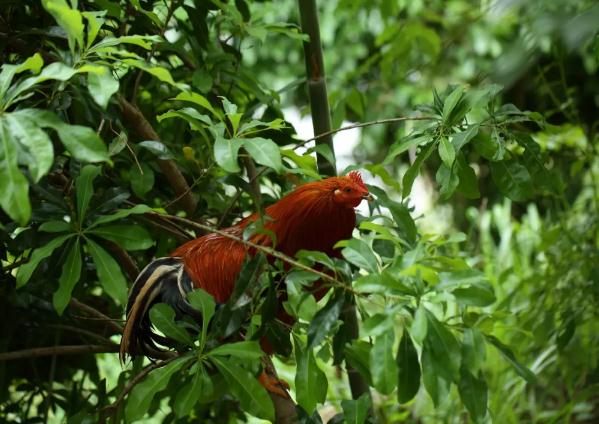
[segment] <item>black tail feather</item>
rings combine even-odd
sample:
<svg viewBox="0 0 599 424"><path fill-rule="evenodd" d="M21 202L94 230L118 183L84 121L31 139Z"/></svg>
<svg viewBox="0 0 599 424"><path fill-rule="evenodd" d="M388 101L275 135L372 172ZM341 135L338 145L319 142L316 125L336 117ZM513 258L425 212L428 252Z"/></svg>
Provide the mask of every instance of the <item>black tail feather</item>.
<svg viewBox="0 0 599 424"><path fill-rule="evenodd" d="M158 345L167 346L171 344L168 339L154 332L149 317L149 310L155 303L166 303L174 309L178 317L189 315L197 320L201 319L199 313L190 306L186 299L187 293L193 290L193 283L185 271L181 258L167 257L154 260L143 269L132 286L128 299L127 312L127 319L123 333L120 349L120 358L123 363L127 355L144 355L150 357L156 357L162 350Z"/></svg>

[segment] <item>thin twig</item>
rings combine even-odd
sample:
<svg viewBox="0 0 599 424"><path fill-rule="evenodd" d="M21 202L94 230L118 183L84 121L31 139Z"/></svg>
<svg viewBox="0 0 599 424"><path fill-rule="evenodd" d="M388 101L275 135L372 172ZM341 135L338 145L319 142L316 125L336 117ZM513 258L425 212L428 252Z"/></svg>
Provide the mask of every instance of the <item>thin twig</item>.
<svg viewBox="0 0 599 424"><path fill-rule="evenodd" d="M311 138L305 140L298 143L294 148L295 149L305 146L305 144L336 133L352 129L376 125L382 124L400 122L405 121L432 120L439 119L431 116L404 116L402 117L389 118L359 123L358 123L335 129L319 134Z"/></svg>
<svg viewBox="0 0 599 424"><path fill-rule="evenodd" d="M61 355L100 353L115 353L119 351L119 346L115 344L107 344L103 345L75 345L55 346L35 348L21 350L3 353L0 353L0 361L4 361L28 358L35 358L44 356Z"/></svg>
<svg viewBox="0 0 599 424"><path fill-rule="evenodd" d="M69 306L73 307L82 311L102 321L106 322L106 325L112 329L116 333L121 334L123 330L121 326L115 323L113 319L105 315L96 309L88 305L81 302L74 297L69 301Z"/></svg>

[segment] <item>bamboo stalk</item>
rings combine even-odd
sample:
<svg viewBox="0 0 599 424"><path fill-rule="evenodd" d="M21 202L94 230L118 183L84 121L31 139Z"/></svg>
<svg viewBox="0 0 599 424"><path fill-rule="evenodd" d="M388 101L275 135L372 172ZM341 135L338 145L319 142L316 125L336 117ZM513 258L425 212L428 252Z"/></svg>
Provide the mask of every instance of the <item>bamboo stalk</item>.
<svg viewBox="0 0 599 424"><path fill-rule="evenodd" d="M313 122L315 143L326 146L330 149L334 160L334 148L332 140L332 129L325 77L317 9L315 0L298 0L302 32L309 36L309 41L304 41L304 48L308 86ZM352 367L346 362L346 368L353 399L357 399L364 393L370 394L369 388L363 377ZM347 303L342 313L342 318L352 340L359 338L359 328L355 303ZM336 175L336 164L330 162L317 152L317 161L319 173L328 176Z"/></svg>
<svg viewBox="0 0 599 424"><path fill-rule="evenodd" d="M310 101L314 134L316 136L327 133L331 131L331 120L327 92L325 73L319 27L317 9L315 0L298 0L302 32L309 36L309 41L304 41L304 49L309 97ZM319 172L327 176L336 176L336 168L335 163L331 163L322 155L317 152L317 162ZM327 134L319 138L318 145L323 145L329 148L334 160L334 151L332 134Z"/></svg>

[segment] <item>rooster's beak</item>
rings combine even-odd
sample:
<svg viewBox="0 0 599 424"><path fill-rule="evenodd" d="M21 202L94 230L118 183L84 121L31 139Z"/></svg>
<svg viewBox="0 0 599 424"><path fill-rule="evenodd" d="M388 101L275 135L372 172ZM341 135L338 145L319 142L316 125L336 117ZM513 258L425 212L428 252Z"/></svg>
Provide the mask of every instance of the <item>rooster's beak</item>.
<svg viewBox="0 0 599 424"><path fill-rule="evenodd" d="M373 195L369 193L366 194L361 197L365 200L369 201L373 201L374 199Z"/></svg>

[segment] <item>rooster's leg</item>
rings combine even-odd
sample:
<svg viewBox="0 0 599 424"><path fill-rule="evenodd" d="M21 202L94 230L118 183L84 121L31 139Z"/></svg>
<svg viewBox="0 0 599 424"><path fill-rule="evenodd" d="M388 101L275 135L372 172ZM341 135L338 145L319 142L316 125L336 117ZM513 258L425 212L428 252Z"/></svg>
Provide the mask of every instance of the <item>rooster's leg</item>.
<svg viewBox="0 0 599 424"><path fill-rule="evenodd" d="M287 390L289 389L289 384L285 381L278 378L275 370L271 360L267 356L262 361L264 366L263 370L258 379L261 385L269 392L273 393L287 399L291 398Z"/></svg>

